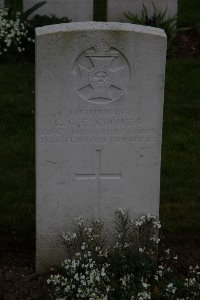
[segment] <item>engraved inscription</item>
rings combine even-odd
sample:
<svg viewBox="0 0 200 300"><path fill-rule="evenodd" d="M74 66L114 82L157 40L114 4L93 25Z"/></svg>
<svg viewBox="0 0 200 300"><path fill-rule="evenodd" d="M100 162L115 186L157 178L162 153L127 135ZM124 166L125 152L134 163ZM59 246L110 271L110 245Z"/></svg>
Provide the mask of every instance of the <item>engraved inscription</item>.
<svg viewBox="0 0 200 300"><path fill-rule="evenodd" d="M65 116L59 115L57 119L52 119L51 124L49 124L49 128L44 128L41 131L40 142L45 143L59 143L80 144L97 143L101 144L108 143L122 144L127 143L133 143L137 144L142 143L144 144L155 143L159 137L158 130L155 128L146 127L144 121L139 117L134 117L134 113L131 111L125 111L116 109L104 110L99 109L93 110L78 110L69 110L65 112Z"/></svg>
<svg viewBox="0 0 200 300"><path fill-rule="evenodd" d="M90 102L98 104L104 104L119 99L127 90L130 78L130 69L127 60L123 54L116 49L113 48L106 43L102 42L99 42L89 49L80 54L80 55L76 60L73 67L72 73L73 83L73 87L80 97Z"/></svg>
<svg viewBox="0 0 200 300"><path fill-rule="evenodd" d="M108 173L104 173L102 170L102 154L101 150L96 150L96 162L95 173L93 174L89 173L85 173L79 174L81 173L76 173L75 176L76 180L92 180L96 181L96 187L98 195L99 204L100 206L101 194L101 181L104 180L117 180L121 179L121 175L122 176L120 172L118 173L111 173L113 172Z"/></svg>

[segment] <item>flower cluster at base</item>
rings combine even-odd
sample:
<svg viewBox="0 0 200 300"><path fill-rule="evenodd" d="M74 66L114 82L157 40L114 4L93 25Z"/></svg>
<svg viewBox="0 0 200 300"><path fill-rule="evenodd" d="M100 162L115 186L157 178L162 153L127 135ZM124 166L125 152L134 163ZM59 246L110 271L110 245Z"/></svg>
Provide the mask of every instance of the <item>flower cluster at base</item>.
<svg viewBox="0 0 200 300"><path fill-rule="evenodd" d="M26 46L24 46L28 43L32 44L34 43L34 39L30 36L27 24L26 22L22 20L20 12L17 12L16 16L17 17L12 19L9 15L9 10L5 8L1 9L0 10L0 57L4 54L6 54L11 51L16 51L20 53L25 51L26 50Z"/></svg>
<svg viewBox="0 0 200 300"><path fill-rule="evenodd" d="M172 255L169 249L163 250L163 254L161 255L158 248L161 224L155 216L143 216L136 222L132 221L125 210L121 209L116 211L114 240L108 242L103 225L100 221L84 221L80 216L76 219L74 233L68 232L63 235L68 257L63 263L59 274L51 275L47 282L51 285L57 300L77 300L81 299L92 300L143 300L154 299L191 300L200 299L200 270L198 266L194 267L190 267L187 278L177 272L176 265L178 260L177 256Z"/></svg>

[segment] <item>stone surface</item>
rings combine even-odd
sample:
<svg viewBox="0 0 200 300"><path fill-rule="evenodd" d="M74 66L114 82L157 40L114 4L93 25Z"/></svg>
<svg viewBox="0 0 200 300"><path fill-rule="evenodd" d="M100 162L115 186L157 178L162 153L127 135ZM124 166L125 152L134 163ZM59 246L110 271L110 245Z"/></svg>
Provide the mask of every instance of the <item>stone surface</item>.
<svg viewBox="0 0 200 300"><path fill-rule="evenodd" d="M0 8L3 8L5 6L4 1L5 0L0 0Z"/></svg>
<svg viewBox="0 0 200 300"><path fill-rule="evenodd" d="M113 22L127 21L126 17L124 16L124 12L128 12L129 11L134 14L141 15L141 12L143 8L142 4L144 4L146 7L150 17L152 17L154 10L151 0L107 0L107 21L111 22L115 21ZM153 1L158 11L164 12L167 6L167 12L166 16L168 17L172 17L176 15L177 13L177 0L155 0Z"/></svg>
<svg viewBox="0 0 200 300"><path fill-rule="evenodd" d="M47 0L45 5L44 5L33 13L31 16L32 17L37 14L42 15L49 15L54 14L59 18L63 17L67 17L73 21L92 21L93 19L93 0ZM42 1L36 0L23 0L23 4L24 10L25 11L37 3Z"/></svg>
<svg viewBox="0 0 200 300"><path fill-rule="evenodd" d="M81 215L87 218L92 217L96 218L101 217L107 226L112 226L114 211L118 208L127 209L133 217L149 213L155 215L159 215L159 199L162 123L166 45L166 37L163 30L129 24L84 22L50 26L36 29L36 164L37 186L37 267L38 271L44 270L51 264L59 264L64 257L61 234L68 229L75 217Z"/></svg>

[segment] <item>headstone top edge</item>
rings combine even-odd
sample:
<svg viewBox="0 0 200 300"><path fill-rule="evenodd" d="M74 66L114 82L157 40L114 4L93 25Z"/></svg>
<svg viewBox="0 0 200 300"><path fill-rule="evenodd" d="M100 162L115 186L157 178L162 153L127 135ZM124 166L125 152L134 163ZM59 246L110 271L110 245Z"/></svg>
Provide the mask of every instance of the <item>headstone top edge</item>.
<svg viewBox="0 0 200 300"><path fill-rule="evenodd" d="M164 30L162 29L148 26L138 25L128 23L110 22L90 22L87 21L83 22L75 22L58 24L54 25L50 25L41 27L37 27L35 31L36 32L36 36L40 36L44 35L53 34L61 32L86 31L84 30L91 31L103 30L118 31L122 31L139 33L144 34L149 34L162 37L162 38L166 38L166 35Z"/></svg>

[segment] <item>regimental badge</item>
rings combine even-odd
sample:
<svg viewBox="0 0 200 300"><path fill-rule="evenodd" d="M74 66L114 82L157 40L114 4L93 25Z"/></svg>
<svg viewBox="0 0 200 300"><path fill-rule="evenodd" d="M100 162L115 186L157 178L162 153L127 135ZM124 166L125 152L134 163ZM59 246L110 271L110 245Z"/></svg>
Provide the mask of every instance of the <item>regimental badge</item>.
<svg viewBox="0 0 200 300"><path fill-rule="evenodd" d="M82 98L90 102L98 104L102 104L109 103L118 99L127 91L130 78L130 70L128 62L124 55L119 51L117 49L113 48L104 42L99 42L89 49L80 54L74 63L72 72L73 84L74 89L78 94Z"/></svg>

